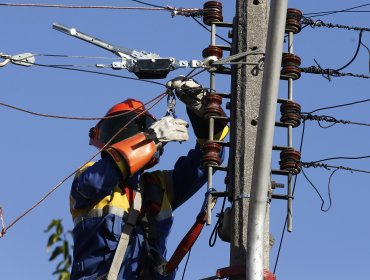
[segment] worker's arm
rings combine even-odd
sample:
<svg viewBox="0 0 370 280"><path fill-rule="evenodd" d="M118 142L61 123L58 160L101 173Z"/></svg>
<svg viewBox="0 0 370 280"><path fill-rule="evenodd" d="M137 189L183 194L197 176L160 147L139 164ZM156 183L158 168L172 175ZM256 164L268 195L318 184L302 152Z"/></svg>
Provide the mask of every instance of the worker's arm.
<svg viewBox="0 0 370 280"><path fill-rule="evenodd" d="M117 166L115 162L109 157L105 157L95 163L92 163L85 166L78 171L72 184L71 191L71 196L74 201L74 209L80 209L85 208L89 206L93 203L98 201L102 198L110 194L114 188L122 178L122 174L120 170Z"/></svg>
<svg viewBox="0 0 370 280"><path fill-rule="evenodd" d="M80 171L77 175L72 185L71 195L74 200L74 209L84 208L108 195L112 193L114 187L119 183L130 179L133 175L142 170L153 160L158 148L167 142L174 141L184 141L188 140L187 125L185 121L169 117L165 117L151 125L149 133L139 133L133 136L108 146L102 153L102 160L93 165Z"/></svg>
<svg viewBox="0 0 370 280"><path fill-rule="evenodd" d="M195 134L197 138L197 144L195 148L189 152L187 156L179 158L172 173L172 184L168 188L168 192L173 209L177 208L187 200L205 184L207 180L207 171L200 165L202 154L201 145L208 141L209 127L209 120L204 117L204 97L207 92L201 85L194 80L180 76L166 83L168 88L175 91L176 96L186 105L187 112ZM227 120L223 119L214 119L214 140L223 140L228 133L229 129L227 125ZM220 155L221 161L223 161L224 153L222 147ZM221 107L221 115L226 116Z"/></svg>

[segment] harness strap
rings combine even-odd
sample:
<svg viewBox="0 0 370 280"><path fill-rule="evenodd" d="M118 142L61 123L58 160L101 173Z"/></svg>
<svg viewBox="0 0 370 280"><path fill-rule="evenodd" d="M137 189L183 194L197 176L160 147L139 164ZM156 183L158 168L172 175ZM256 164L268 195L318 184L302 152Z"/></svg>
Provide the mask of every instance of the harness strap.
<svg viewBox="0 0 370 280"><path fill-rule="evenodd" d="M132 207L129 211L129 213L121 234L115 253L111 266L106 279L109 280L117 280L121 265L122 264L132 231L136 225L137 219L139 215L142 204L142 199L140 190L137 190L135 196Z"/></svg>

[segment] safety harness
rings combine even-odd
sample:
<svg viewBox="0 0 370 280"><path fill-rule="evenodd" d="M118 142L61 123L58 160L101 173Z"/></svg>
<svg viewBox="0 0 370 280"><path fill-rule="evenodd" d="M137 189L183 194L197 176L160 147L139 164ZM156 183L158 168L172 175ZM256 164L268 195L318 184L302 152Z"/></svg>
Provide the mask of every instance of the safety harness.
<svg viewBox="0 0 370 280"><path fill-rule="evenodd" d="M145 211L144 215L140 215L142 208L142 191L139 187L136 192L132 207L130 209L121 234L109 272L105 275L98 278L100 280L117 280L120 269L122 263L127 249L131 233L138 223L139 223L143 230L144 243L146 251L146 255L142 263L140 271L139 279L150 279L151 275L150 268L152 268L160 274L165 276L173 272L178 266L184 257L194 245L202 230L206 221L206 210L203 204L201 211L197 216L196 221L180 242L170 259L167 261L161 256L155 248L151 247L150 241L158 238L158 232L154 224L155 222L155 211ZM160 200L157 194L155 201L151 201L151 208L155 207L156 203L163 199L163 192L160 192L161 199ZM216 198L214 198L212 202L212 209L216 202ZM206 195L205 202L207 199Z"/></svg>

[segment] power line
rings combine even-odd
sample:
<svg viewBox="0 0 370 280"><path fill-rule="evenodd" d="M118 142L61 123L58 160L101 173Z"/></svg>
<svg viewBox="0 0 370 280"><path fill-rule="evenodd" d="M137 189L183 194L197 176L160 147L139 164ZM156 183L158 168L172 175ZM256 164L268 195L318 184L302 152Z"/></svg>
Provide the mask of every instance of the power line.
<svg viewBox="0 0 370 280"><path fill-rule="evenodd" d="M32 65L43 67L58 69L74 71L89 73L107 76L126 79L132 80L145 82L163 86L167 86L163 83L158 82L149 80L136 78L132 77L114 74L96 71L83 69L79 69L68 67L61 66L45 65L47 64L32 63Z"/></svg>
<svg viewBox="0 0 370 280"><path fill-rule="evenodd" d="M324 128L328 128L333 126L336 124L346 124L355 125L366 126L370 126L370 123L365 123L355 122L348 120L338 120L335 118L331 116L321 115L321 116L308 113L301 113L301 116L302 120L307 121L305 120L316 121L318 122L320 127ZM331 125L327 126L322 126L320 122L327 122L332 123Z"/></svg>
<svg viewBox="0 0 370 280"><path fill-rule="evenodd" d="M337 13L348 12L355 12L353 13L360 12L370 12L370 11L352 11L352 10L360 8L367 6L370 6L370 3L366 4L365 4L349 8L341 10L332 11L320 12L306 13L302 15L307 16L311 17L309 18L321 16L325 16Z"/></svg>
<svg viewBox="0 0 370 280"><path fill-rule="evenodd" d="M338 159L345 160L354 160L365 159L370 158L370 155L367 155L365 156L351 157L347 157L343 156L335 157L326 158L319 160L313 162L317 163L331 160L340 160Z"/></svg>
<svg viewBox="0 0 370 280"><path fill-rule="evenodd" d="M279 261L282 247L286 230L288 218L289 213L288 213L285 220L281 235L279 245L274 267L273 273L275 274ZM304 139L305 133L306 124L307 123L303 122L302 132L300 142L299 152L302 153ZM298 178L298 177L299 176L295 175L292 194L294 196L295 191Z"/></svg>
<svg viewBox="0 0 370 280"><path fill-rule="evenodd" d="M207 28L207 27L194 17L192 17L194 20L196 22L206 30L209 32L211 32L211 30ZM217 37L223 41L231 45L232 43L221 36L217 34L216 33L216 37Z"/></svg>
<svg viewBox="0 0 370 280"><path fill-rule="evenodd" d="M306 24L313 28L318 27L334 28L350 30L361 31L369 32L370 30L370 28L364 27L353 26L338 24L330 23L326 23L321 20L319 20L315 21L309 18L303 17L301 21L303 23L301 24Z"/></svg>
<svg viewBox="0 0 370 280"><path fill-rule="evenodd" d="M363 31L360 31L359 34L358 44L354 55L350 61L343 66L337 69L336 70L336 71L340 71L348 67L356 58L358 54L361 47L362 41L362 35Z"/></svg>
<svg viewBox="0 0 370 280"><path fill-rule="evenodd" d="M0 6L15 7L28 7L47 8L51 8L74 9L99 9L122 10L134 10L155 11L167 11L171 12L172 17L177 16L175 15L180 15L188 17L192 16L193 17L199 17L203 15L203 9L193 8L179 8L168 6L160 6L147 3L140 1L136 1L132 0L132 1L144 4L151 7L141 7L119 6L92 5L74 5L52 4L26 3L0 3Z"/></svg>
<svg viewBox="0 0 370 280"><path fill-rule="evenodd" d="M145 4L143 5L159 8L166 9L166 7L164 6L156 5L142 1L135 0L130 0L133 2L139 3L141 4Z"/></svg>
<svg viewBox="0 0 370 280"><path fill-rule="evenodd" d="M347 103L336 105L325 107L319 108L314 110L310 112L311 114L319 111L333 109L343 107L350 106L362 103L369 102L370 100L370 99L366 99L362 100L356 101L348 103Z"/></svg>
<svg viewBox="0 0 370 280"><path fill-rule="evenodd" d="M301 72L311 74L318 74L322 75L331 82L331 77L352 77L356 78L369 79L370 77L370 76L363 74L357 74L349 72L346 73L340 72L334 69L329 69L331 68L323 69L319 64L318 66L314 66L304 67L300 68Z"/></svg>
<svg viewBox="0 0 370 280"><path fill-rule="evenodd" d="M139 7L117 6L93 5L88 6L86 5L73 5L51 4L29 3L0 3L0 6L15 7L27 7L48 8L53 8L74 9L101 9L122 10L138 10L159 11L168 11L169 9L165 7L157 8Z"/></svg>
<svg viewBox="0 0 370 280"><path fill-rule="evenodd" d="M329 206L325 209L324 210L325 201L317 188L308 177L304 171L302 169L302 174L303 174L305 178L313 188L319 197L322 203L320 209L323 212L327 212L331 209L332 205L331 191L330 186L331 180L336 171L340 170L339 169L335 169L330 175L329 177L328 184L328 190Z"/></svg>

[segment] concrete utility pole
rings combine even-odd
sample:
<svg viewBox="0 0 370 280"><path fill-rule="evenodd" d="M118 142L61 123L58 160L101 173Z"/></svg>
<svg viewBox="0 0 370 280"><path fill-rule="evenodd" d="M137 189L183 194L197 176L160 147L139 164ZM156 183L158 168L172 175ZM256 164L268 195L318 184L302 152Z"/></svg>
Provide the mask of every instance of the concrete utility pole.
<svg viewBox="0 0 370 280"><path fill-rule="evenodd" d="M233 191L232 222L231 252L230 261L231 265L246 265L246 276L239 279L263 280L263 269L268 268L269 254L269 224L268 193L270 185L271 159L280 72L287 7L287 0L273 0L271 5L270 16L268 10L269 2L240 0L237 3L237 12L234 29L234 53L249 52L258 48L266 53L265 57L264 74L249 65L252 61L248 56L246 60L249 64L233 69L232 83L233 87L231 103L231 112L232 126L230 160L230 185ZM269 23L267 28L267 18L269 18Z"/></svg>
<svg viewBox="0 0 370 280"><path fill-rule="evenodd" d="M232 70L231 88L230 115L232 121L230 138L231 146L229 158L229 170L228 174L231 197L233 201L231 215L231 233L230 266L246 264L248 215L254 162L257 131L256 121L259 114L260 101L263 72L258 69L258 61L263 57L260 55L252 55L238 61L248 62L248 65L242 64L235 65ZM266 48L269 8L269 0L237 0L236 5L236 16L234 20L233 37L233 53L251 52L257 50L259 50L264 53ZM267 221L265 236L266 250L264 264L268 268L268 249L269 235ZM236 278L231 279L245 279L244 277ZM249 63L257 63L254 65L249 65ZM268 221L268 215L265 220Z"/></svg>

